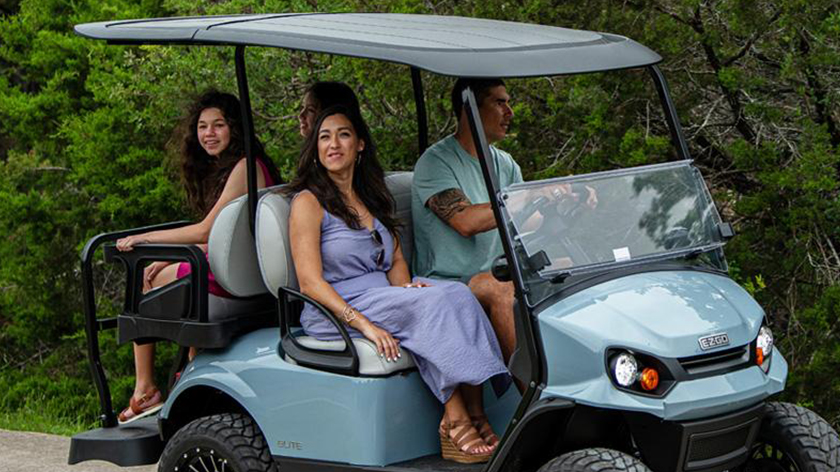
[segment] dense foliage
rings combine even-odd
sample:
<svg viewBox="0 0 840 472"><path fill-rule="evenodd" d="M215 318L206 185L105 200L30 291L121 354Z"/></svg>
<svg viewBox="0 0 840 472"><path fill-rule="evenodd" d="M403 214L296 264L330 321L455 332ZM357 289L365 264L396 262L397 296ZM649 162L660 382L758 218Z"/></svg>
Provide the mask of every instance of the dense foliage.
<svg viewBox="0 0 840 472"><path fill-rule="evenodd" d="M300 11L383 11L448 14L521 21L612 32L631 37L660 53L694 158L702 169L727 220L734 223L739 234L727 248L734 276L763 303L791 369L786 398L812 406L837 426L840 422L840 254L840 204L837 200L840 135L840 5L834 0L510 0L373 1L363 0L240 0L200 3L183 0L0 0L0 234L0 406L0 411L42 411L58 422L97 417L97 404L85 361L78 255L83 243L96 233L188 217L171 158L170 134L190 97L209 87L236 91L231 48L111 46L74 35L73 24L114 19L203 14ZM650 79L644 72L630 72L510 82L517 117L514 133L501 145L518 159L529 179L672 160L676 159ZM295 119L302 90L315 79L345 80L357 90L388 169L410 169L418 155L410 77L405 66L254 48L246 52L258 134L288 178L300 144ZM453 122L447 103L451 80L424 73L432 141L452 131ZM118 347L109 333L101 341L116 403L125 404L132 386L130 347ZM98 265L99 311L113 314L120 301L119 270Z"/></svg>

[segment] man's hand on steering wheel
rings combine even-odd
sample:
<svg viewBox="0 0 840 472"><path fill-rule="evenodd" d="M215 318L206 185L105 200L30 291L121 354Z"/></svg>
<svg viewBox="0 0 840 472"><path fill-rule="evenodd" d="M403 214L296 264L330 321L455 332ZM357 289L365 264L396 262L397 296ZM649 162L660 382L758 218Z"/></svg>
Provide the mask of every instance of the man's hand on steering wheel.
<svg viewBox="0 0 840 472"><path fill-rule="evenodd" d="M597 194L594 188L590 186L586 185L585 187L588 192L588 197L586 203L586 205L591 209L595 210L593 209L597 208L598 202Z"/></svg>
<svg viewBox="0 0 840 472"><path fill-rule="evenodd" d="M566 213L574 213L577 208L581 203L582 195L582 191L569 184L563 184L554 188L551 192L552 195L557 202L561 204L570 200L575 203L574 208ZM598 202L597 193L594 188L588 185L582 186L586 189L587 193L585 204L589 208L593 210L597 208Z"/></svg>

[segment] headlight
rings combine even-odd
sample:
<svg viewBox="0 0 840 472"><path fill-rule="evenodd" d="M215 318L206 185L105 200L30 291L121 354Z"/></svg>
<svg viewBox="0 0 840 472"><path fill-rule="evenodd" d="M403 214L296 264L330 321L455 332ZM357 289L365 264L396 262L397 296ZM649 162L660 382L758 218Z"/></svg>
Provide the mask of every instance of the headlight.
<svg viewBox="0 0 840 472"><path fill-rule="evenodd" d="M769 357L772 352L773 342L774 342L772 332L769 327L763 325L760 329L757 339L757 347L761 349L765 358Z"/></svg>
<svg viewBox="0 0 840 472"><path fill-rule="evenodd" d="M774 342L772 332L769 327L763 325L760 329L757 337L755 341L755 354L756 364L761 367L764 372L768 372L770 367L769 360L771 356Z"/></svg>
<svg viewBox="0 0 840 472"><path fill-rule="evenodd" d="M623 387L630 387L636 381L638 372L638 363L633 355L625 352L617 356L614 361L612 367L614 377L617 383Z"/></svg>
<svg viewBox="0 0 840 472"><path fill-rule="evenodd" d="M606 372L612 383L617 389L634 394L661 398L665 396L676 383L676 380L665 364L661 360L650 354L625 348L616 347L607 349L605 366Z"/></svg>

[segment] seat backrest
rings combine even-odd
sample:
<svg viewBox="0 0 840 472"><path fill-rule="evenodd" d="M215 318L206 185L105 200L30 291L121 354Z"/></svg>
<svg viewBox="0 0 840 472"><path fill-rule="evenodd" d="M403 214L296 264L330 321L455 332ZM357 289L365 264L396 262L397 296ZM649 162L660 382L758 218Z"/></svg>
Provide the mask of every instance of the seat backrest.
<svg viewBox="0 0 840 472"><path fill-rule="evenodd" d="M254 243L249 226L247 195L233 200L223 207L215 219L208 241L208 258L211 270L217 282L226 290L233 295L240 297L249 297L263 294L267 292L260 270ZM258 195L264 195L272 189L262 189Z"/></svg>
<svg viewBox="0 0 840 472"><path fill-rule="evenodd" d="M289 287L298 290L298 285L289 242L289 219L291 203L291 199L278 192L271 192L265 194L259 201L257 208L256 229L256 251L263 282L273 296L278 296L278 287Z"/></svg>
<svg viewBox="0 0 840 472"><path fill-rule="evenodd" d="M411 186L413 178L413 172L398 172L389 174L386 178L386 183L395 201L395 213L397 218L402 225L400 232L400 244L404 258L409 266L411 265L413 249L413 231L411 207Z"/></svg>
<svg viewBox="0 0 840 472"><path fill-rule="evenodd" d="M260 200L257 207L256 230L256 251L263 282L271 294L277 296L279 287L299 288L289 242L289 218L291 199L277 192L268 192ZM401 243L404 256L410 264L413 247L413 228L411 222L411 185L413 173L408 172L390 173L386 178L386 183L396 201L396 215L403 225L401 232Z"/></svg>

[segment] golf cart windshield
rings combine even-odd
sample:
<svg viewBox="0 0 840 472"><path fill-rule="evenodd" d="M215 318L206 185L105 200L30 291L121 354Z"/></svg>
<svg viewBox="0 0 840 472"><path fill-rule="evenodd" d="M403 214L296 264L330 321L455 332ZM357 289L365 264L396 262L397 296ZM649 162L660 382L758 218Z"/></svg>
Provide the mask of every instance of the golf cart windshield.
<svg viewBox="0 0 840 472"><path fill-rule="evenodd" d="M720 217L698 170L688 161L672 163L511 185L502 191L504 218L511 229L516 248L517 262L527 282L549 281L554 284L574 275L664 260L711 264L716 269L727 270L720 249L724 244Z"/></svg>

